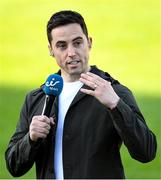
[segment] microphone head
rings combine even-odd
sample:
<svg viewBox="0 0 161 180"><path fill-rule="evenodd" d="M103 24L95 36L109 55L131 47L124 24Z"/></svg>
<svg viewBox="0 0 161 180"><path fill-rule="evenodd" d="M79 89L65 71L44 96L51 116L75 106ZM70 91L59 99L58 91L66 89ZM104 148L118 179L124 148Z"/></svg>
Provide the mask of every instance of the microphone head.
<svg viewBox="0 0 161 180"><path fill-rule="evenodd" d="M57 74L51 74L47 79L44 86L43 85L43 90L46 95L50 95L57 96L61 93L63 86L63 80L61 76Z"/></svg>

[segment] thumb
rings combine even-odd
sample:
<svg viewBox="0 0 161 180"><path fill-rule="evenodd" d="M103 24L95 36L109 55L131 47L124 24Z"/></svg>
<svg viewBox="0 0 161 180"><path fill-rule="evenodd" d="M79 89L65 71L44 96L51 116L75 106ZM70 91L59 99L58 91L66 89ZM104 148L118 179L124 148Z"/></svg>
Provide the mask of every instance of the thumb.
<svg viewBox="0 0 161 180"><path fill-rule="evenodd" d="M51 125L55 125L54 118L52 117L48 118L50 119L50 123Z"/></svg>

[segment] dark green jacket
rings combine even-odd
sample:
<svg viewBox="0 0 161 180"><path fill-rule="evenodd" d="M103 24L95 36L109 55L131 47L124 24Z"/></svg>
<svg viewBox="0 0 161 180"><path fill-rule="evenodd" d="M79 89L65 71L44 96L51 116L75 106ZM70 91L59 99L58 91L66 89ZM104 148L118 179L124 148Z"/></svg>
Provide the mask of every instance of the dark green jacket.
<svg viewBox="0 0 161 180"><path fill-rule="evenodd" d="M63 157L64 177L78 179L95 178L99 179L104 178L109 179L124 178L124 172L120 156L120 148L123 141L126 146L131 156L135 159L141 162L148 162L155 158L156 152L156 140L155 136L148 128L131 92L117 81L112 78L109 74L102 71L93 66L90 72L92 72L109 81L110 81L115 91L119 95L120 100L116 108L111 111L93 97L79 92L78 93L70 106L65 118L63 137ZM5 155L7 167L11 174L16 177L24 174L36 163L36 177L40 179L45 178L45 179L54 178L54 146L56 126L51 128L51 130L47 138L36 143L31 142L29 138L29 127L33 116L41 114L43 107L45 96L41 88L33 91L28 94L22 109L16 131L12 137ZM54 116L57 125L57 98L56 98L52 108L51 116ZM109 92L101 92L105 94Z"/></svg>

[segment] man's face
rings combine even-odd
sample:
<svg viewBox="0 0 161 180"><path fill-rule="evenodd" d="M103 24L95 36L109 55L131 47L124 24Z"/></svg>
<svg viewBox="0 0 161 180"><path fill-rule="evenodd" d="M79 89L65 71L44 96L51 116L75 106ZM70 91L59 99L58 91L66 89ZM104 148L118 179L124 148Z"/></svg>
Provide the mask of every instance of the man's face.
<svg viewBox="0 0 161 180"><path fill-rule="evenodd" d="M61 73L64 78L68 81L74 81L79 79L81 73L86 72L89 70L88 60L89 58L89 51L91 47L91 38L87 39L81 28L79 24L74 23L54 28L51 32L52 37L51 46L48 47L50 51L54 56L57 62L57 63L61 69Z"/></svg>

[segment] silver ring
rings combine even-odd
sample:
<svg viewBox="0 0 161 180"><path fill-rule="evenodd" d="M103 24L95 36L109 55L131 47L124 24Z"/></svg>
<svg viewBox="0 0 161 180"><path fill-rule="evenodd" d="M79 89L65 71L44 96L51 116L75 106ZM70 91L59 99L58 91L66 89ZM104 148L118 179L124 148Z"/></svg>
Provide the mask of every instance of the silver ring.
<svg viewBox="0 0 161 180"><path fill-rule="evenodd" d="M98 86L95 82L94 87L95 90Z"/></svg>

